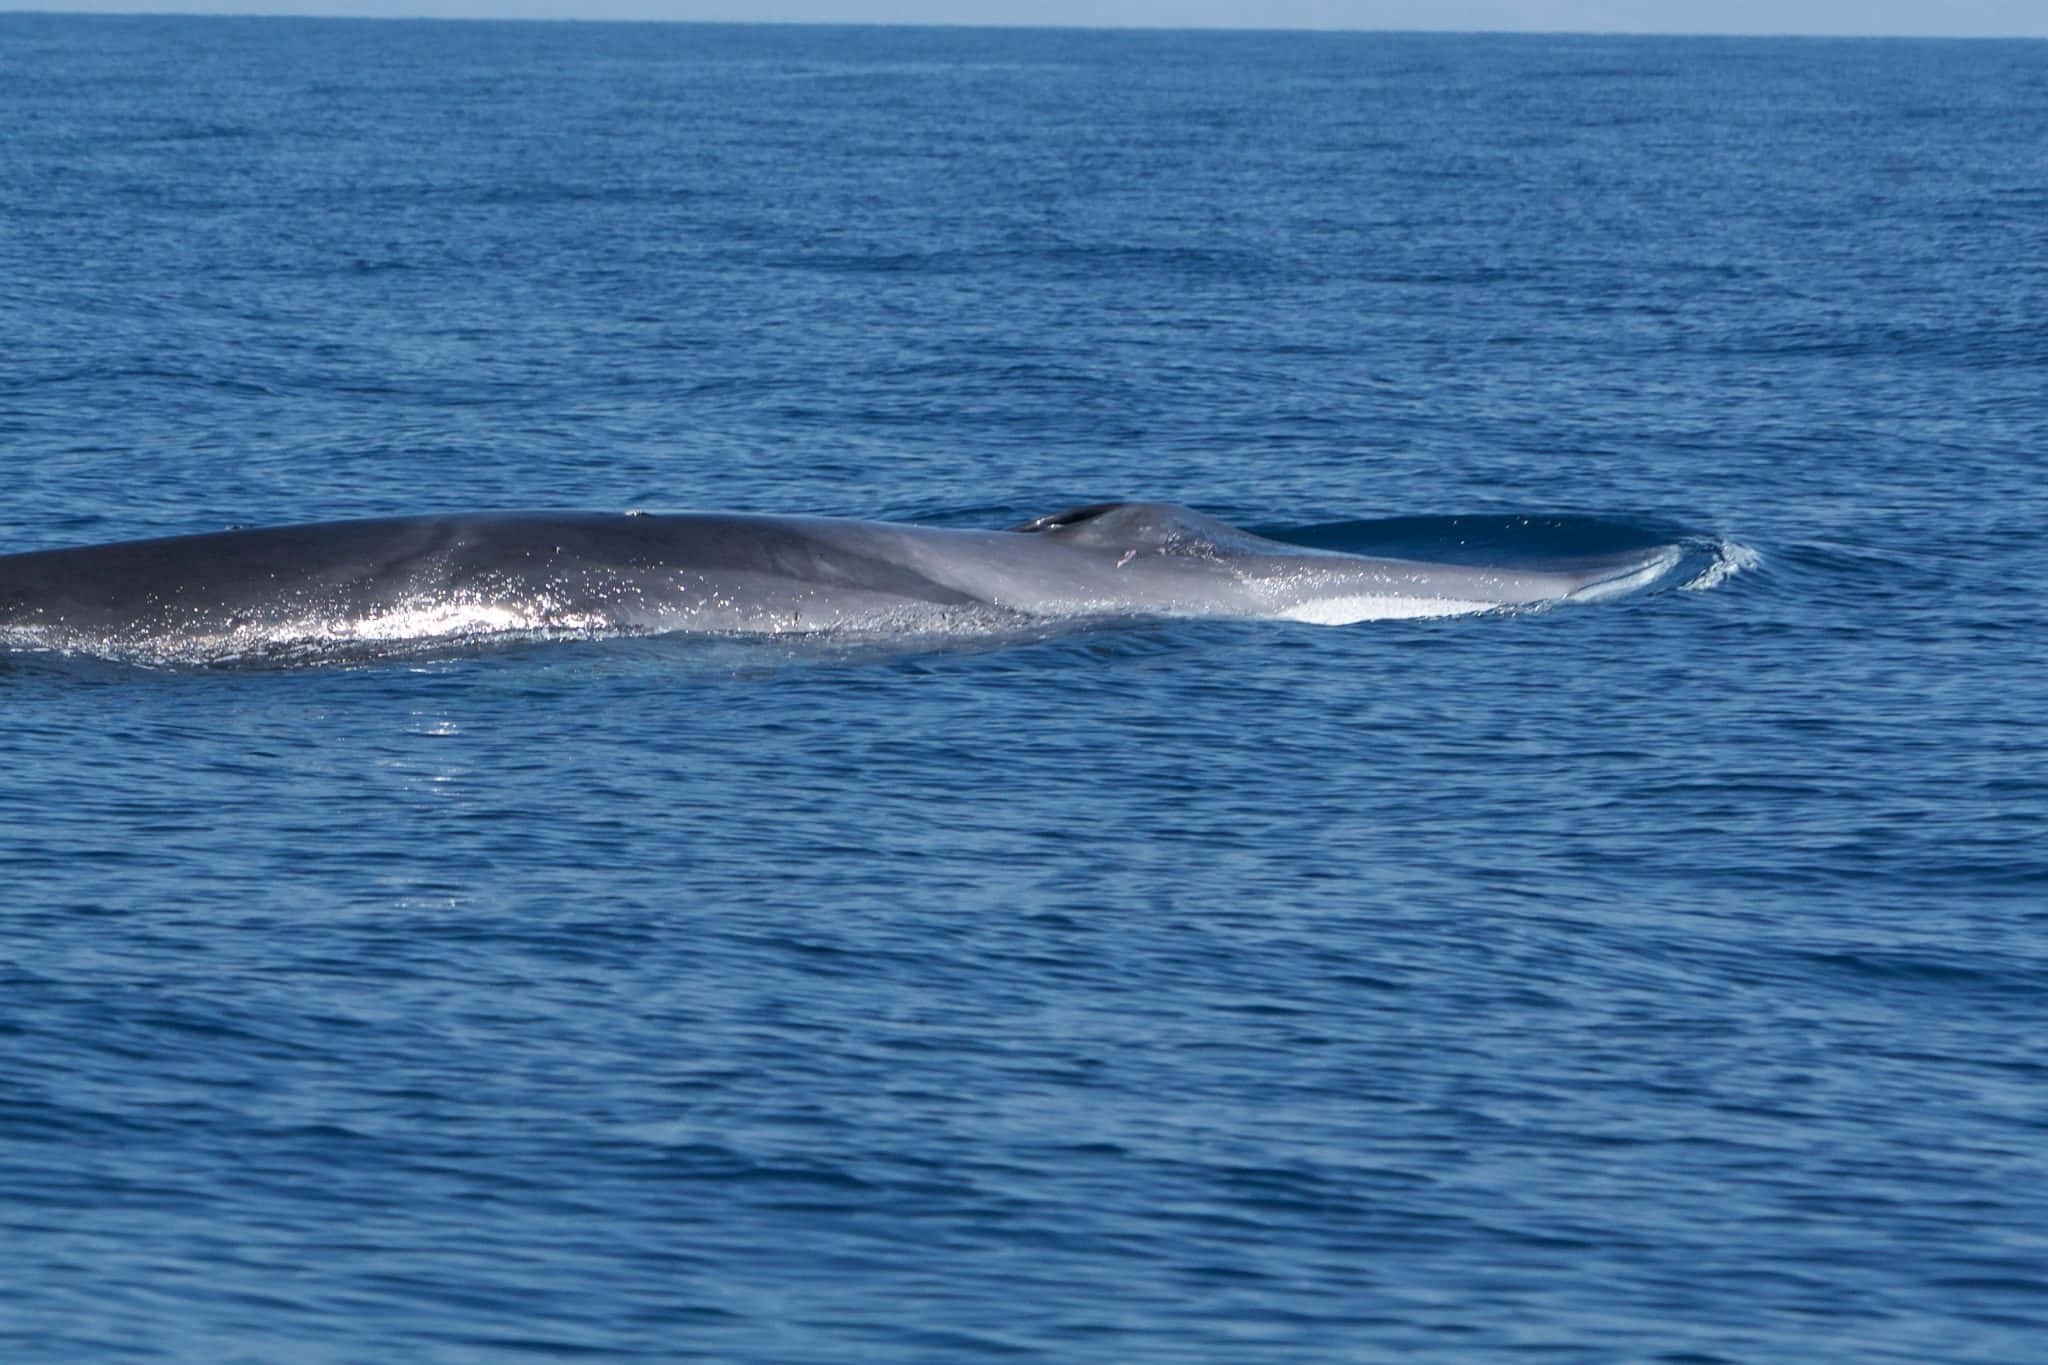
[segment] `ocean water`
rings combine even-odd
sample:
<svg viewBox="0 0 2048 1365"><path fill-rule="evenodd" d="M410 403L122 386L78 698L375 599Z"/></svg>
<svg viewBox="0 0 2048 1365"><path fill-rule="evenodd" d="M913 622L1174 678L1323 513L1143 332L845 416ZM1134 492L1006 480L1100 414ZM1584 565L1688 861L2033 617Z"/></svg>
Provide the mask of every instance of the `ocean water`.
<svg viewBox="0 0 2048 1365"><path fill-rule="evenodd" d="M20 652L0 662L0 1355L9 1360L1093 1360L2035 1361L2048 1341L2048 680L2041 618L2048 575L2048 44L324 22L0 16L0 552L325 518L491 508L704 508L992 527L1103 498L1155 498L1310 538L1664 526L1711 550L1691 574L1613 601L1424 622L1130 622L995 641L543 641L297 668L154 668Z"/></svg>

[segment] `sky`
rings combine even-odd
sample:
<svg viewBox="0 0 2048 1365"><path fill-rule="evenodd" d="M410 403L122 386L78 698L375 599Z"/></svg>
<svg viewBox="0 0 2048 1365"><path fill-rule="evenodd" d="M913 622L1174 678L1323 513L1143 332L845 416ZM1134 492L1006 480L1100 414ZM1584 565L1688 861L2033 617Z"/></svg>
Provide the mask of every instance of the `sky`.
<svg viewBox="0 0 2048 1365"><path fill-rule="evenodd" d="M1361 29L1979 37L2048 37L2048 0L0 0L0 8L97 12L308 14L458 18L548 18L1062 26Z"/></svg>

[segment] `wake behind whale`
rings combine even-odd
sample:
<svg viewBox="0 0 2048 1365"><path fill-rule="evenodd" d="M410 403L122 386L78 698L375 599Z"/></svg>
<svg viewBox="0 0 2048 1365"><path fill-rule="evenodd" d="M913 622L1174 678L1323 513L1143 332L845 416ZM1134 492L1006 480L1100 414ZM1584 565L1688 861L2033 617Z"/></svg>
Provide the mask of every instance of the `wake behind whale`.
<svg viewBox="0 0 2048 1365"><path fill-rule="evenodd" d="M1251 533L1171 503L1105 503L1071 509L1003 530L970 530L820 517L726 514L482 513L336 522L193 535L0 556L0 649L164 665L283 664L359 659L524 640L639 635L944 638L1124 619L1239 618L1342 624L1379 619L1452 615L1618 595L1669 577L1686 554L1678 541L1635 541L1540 555L1498 553L1485 562L1430 561L1334 548L1307 527L1292 540Z"/></svg>

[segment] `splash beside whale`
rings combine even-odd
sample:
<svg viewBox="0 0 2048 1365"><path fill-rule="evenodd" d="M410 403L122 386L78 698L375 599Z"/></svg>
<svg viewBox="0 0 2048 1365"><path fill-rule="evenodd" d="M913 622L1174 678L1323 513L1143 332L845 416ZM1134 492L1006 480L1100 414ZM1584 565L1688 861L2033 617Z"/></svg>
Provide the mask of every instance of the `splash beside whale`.
<svg viewBox="0 0 2048 1365"><path fill-rule="evenodd" d="M1071 509L1004 530L967 530L818 517L721 514L484 513L336 522L184 536L0 556L0 648L169 664L289 662L512 639L647 634L991 634L1049 622L1152 618L1263 618L1337 624L1384 618L1450 615L1627 592L1669 573L1681 555L1677 544L1646 545L1531 564L1480 565L1372 557L1267 539L1174 504L1109 503Z"/></svg>

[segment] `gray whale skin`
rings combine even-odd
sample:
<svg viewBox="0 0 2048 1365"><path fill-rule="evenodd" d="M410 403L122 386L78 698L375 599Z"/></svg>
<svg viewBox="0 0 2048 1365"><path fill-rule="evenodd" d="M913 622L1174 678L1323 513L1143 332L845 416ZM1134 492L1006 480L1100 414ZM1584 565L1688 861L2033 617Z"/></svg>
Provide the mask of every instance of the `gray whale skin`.
<svg viewBox="0 0 2048 1365"><path fill-rule="evenodd" d="M1143 618L1267 618L1338 624L1377 618L1448 615L1623 591L1656 578L1678 558L1673 545L1521 568L1433 564L1312 549L1258 537L1178 505L1113 502L1072 509L1004 530L952 529L819 517L718 514L491 513L364 520L232 531L0 556L0 647L165 662L207 662L330 654L501 638L618 634L989 633L1050 621Z"/></svg>

